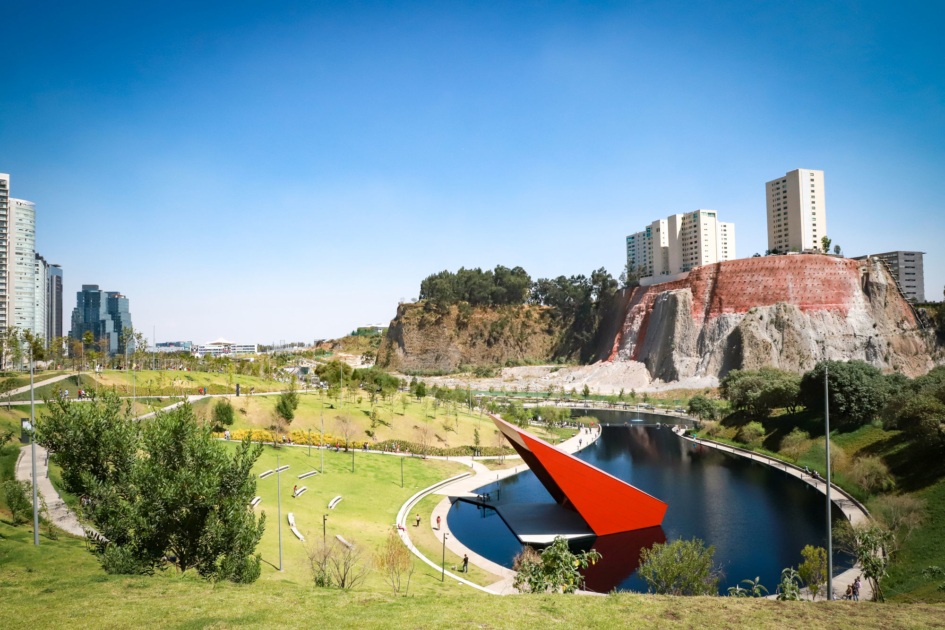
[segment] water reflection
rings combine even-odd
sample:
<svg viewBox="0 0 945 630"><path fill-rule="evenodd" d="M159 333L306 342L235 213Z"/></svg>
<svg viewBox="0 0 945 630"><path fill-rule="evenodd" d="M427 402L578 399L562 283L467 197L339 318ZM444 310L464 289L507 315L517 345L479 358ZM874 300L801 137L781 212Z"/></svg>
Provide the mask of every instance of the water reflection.
<svg viewBox="0 0 945 630"><path fill-rule="evenodd" d="M824 496L796 479L766 466L679 439L668 427L655 426L663 417L609 412L595 412L605 424L601 438L579 454L580 458L668 503L662 528L598 538L593 544L604 557L587 575L589 589L606 592L615 587L627 590L646 590L635 574L641 548L666 540L697 537L716 548L715 558L725 573L719 589L723 592L743 579L758 577L772 592L784 567L798 565L803 545L825 546ZM449 524L457 538L476 552L509 568L521 545L494 510L467 505L450 511ZM501 497L501 502L523 503L554 502L533 474L528 471L480 489ZM847 559L835 556L836 567L850 566ZM835 519L843 516L835 509Z"/></svg>

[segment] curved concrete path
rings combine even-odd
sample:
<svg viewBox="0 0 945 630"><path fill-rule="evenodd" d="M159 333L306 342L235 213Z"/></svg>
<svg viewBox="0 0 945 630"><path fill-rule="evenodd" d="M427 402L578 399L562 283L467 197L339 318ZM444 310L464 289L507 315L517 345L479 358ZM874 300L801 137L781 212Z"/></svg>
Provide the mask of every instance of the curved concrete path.
<svg viewBox="0 0 945 630"><path fill-rule="evenodd" d="M47 450L36 444L37 464L36 468L37 478L37 489L46 500L50 519L53 525L66 532L81 537L85 537L85 530L72 510L67 506L49 480L48 475ZM32 448L29 444L21 448L16 465L15 472L16 480L32 482Z"/></svg>
<svg viewBox="0 0 945 630"><path fill-rule="evenodd" d="M824 479L807 474L803 469L778 459L761 454L705 439L686 436L681 428L674 427L674 431L679 437L692 443L709 447L768 465L800 480L826 496L827 483ZM831 502L840 509L849 522L854 525L870 522L871 518L865 507L845 491L831 483ZM857 577L862 575L862 570L858 564L853 567L833 577L834 599L840 599L849 587ZM873 595L870 583L861 578L860 601L870 601Z"/></svg>

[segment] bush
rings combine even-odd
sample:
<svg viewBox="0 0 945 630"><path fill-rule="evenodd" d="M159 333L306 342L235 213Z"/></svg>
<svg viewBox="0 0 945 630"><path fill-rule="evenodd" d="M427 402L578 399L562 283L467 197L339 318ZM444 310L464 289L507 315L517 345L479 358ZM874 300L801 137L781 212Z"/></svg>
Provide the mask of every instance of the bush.
<svg viewBox="0 0 945 630"><path fill-rule="evenodd" d="M696 395L691 398L688 405L688 412L689 414L702 420L713 420L717 417L718 409L715 402L702 395Z"/></svg>
<svg viewBox="0 0 945 630"><path fill-rule="evenodd" d="M594 550L576 554L571 551L566 540L561 537L556 537L553 543L539 554L527 546L516 558L514 565L517 572L513 585L523 592L538 593L552 592L557 593L573 593L584 586L584 578L579 571L600 559L600 554Z"/></svg>
<svg viewBox="0 0 945 630"><path fill-rule="evenodd" d="M17 526L29 522L32 518L32 501L31 496L32 488L29 482L23 481L7 480L3 485L5 498L7 506L11 513L12 521L12 525Z"/></svg>
<svg viewBox="0 0 945 630"><path fill-rule="evenodd" d="M740 428L737 435L737 440L752 448L760 446L765 435L765 431L763 425L759 422L750 422Z"/></svg>
<svg viewBox="0 0 945 630"><path fill-rule="evenodd" d="M855 459L848 475L852 481L869 493L885 492L892 489L895 484L887 466L880 458L872 456L866 456Z"/></svg>
<svg viewBox="0 0 945 630"><path fill-rule="evenodd" d="M637 573L646 581L649 592L658 594L679 595L717 595L720 571L713 561L715 546L706 547L702 540L694 538L690 540L678 540L663 544L657 544L649 549L643 549L640 556L641 563Z"/></svg>
<svg viewBox="0 0 945 630"><path fill-rule="evenodd" d="M795 427L791 432L782 439L780 446L780 452L796 463L800 458L810 447L810 437L808 433Z"/></svg>

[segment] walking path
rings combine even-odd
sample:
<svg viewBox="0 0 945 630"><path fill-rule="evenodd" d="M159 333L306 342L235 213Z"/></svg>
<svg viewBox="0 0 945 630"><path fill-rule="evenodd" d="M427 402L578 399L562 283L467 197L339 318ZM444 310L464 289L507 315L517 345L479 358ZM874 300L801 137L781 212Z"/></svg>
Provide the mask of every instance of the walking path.
<svg viewBox="0 0 945 630"><path fill-rule="evenodd" d="M451 458L469 465L473 474L455 478L444 484L438 484L412 497L401 509L397 522L401 537L414 554L435 568L441 567L427 558L410 542L408 523L411 507L428 494L438 494L444 497L433 510L430 516L430 526L441 540L446 534L446 547L458 556L468 555L470 563L501 578L485 588L470 582L464 578L449 571L444 572L455 580L495 594L508 594L517 592L513 585L515 572L480 555L467 547L453 535L449 528L447 516L452 504L449 497L476 497L475 490L528 469L526 464L498 470L491 470L478 461L468 457ZM574 453L596 441L600 435L600 429L581 429L576 435L557 446L566 453ZM438 517L440 521L440 529L436 525Z"/></svg>
<svg viewBox="0 0 945 630"><path fill-rule="evenodd" d="M37 476L37 489L46 500L51 522L57 527L68 533L81 537L85 537L85 531L75 515L62 499L48 478L48 458L46 449L36 444L35 448L37 460L36 472ZM16 465L15 478L20 481L32 481L32 448L29 444L21 448Z"/></svg>
<svg viewBox="0 0 945 630"><path fill-rule="evenodd" d="M778 459L761 454L705 439L686 436L684 428L674 427L673 431L682 438L696 445L701 445L753 460L779 470L802 481L826 496L827 487L825 479L811 475L801 468ZM854 525L868 523L871 519L868 511L861 503L835 484L831 483L831 502L839 508L850 523ZM862 575L862 568L858 564L853 567L833 577L834 598L838 599L846 592L847 586L853 584L856 577ZM860 600L872 600L872 588L867 580L861 579Z"/></svg>

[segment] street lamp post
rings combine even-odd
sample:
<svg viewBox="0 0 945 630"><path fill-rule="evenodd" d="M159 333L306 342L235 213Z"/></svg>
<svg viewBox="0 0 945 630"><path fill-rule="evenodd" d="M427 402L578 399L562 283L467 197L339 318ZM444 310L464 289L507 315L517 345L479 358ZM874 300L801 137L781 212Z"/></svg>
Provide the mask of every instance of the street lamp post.
<svg viewBox="0 0 945 630"><path fill-rule="evenodd" d="M825 361L824 389L825 401L825 429L826 451L826 504L827 538L827 600L833 600L832 577L832 527L831 482L830 441L829 437L830 433L829 416L829 387L828 380L829 366Z"/></svg>
<svg viewBox="0 0 945 630"><path fill-rule="evenodd" d="M323 546L327 546L327 528L326 523L327 525L327 519L328 515L327 514L323 514Z"/></svg>
<svg viewBox="0 0 945 630"><path fill-rule="evenodd" d="M283 556L282 533L281 508L281 468L278 453L277 455L277 466L276 470L277 480L277 516L278 524L279 560L279 571L283 572Z"/></svg>
<svg viewBox="0 0 945 630"><path fill-rule="evenodd" d="M445 582L445 548L446 540L449 534L444 532L443 536L442 553L441 578L441 582Z"/></svg>
<svg viewBox="0 0 945 630"><path fill-rule="evenodd" d="M39 546L39 521L38 498L36 461L35 436L35 407L34 384L34 356L32 344L32 340L30 340L30 415L31 437L32 496L33 504L34 538L34 545Z"/></svg>

